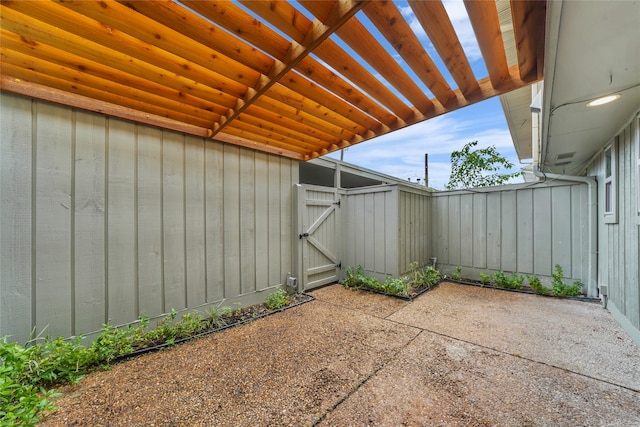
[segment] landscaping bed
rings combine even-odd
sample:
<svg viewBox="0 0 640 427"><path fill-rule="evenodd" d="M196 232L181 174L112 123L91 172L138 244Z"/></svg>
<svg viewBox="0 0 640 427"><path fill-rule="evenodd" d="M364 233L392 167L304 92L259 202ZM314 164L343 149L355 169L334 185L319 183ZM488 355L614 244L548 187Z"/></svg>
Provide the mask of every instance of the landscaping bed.
<svg viewBox="0 0 640 427"><path fill-rule="evenodd" d="M137 324L117 327L105 324L98 337L88 347L82 344L84 337L61 338L40 337L44 332L23 346L17 343L8 341L7 337L0 337L0 425L32 425L40 421L42 415L56 410L53 400L61 395L52 388L71 383L76 383L88 373L101 369L109 369L112 365L141 355L159 350L256 320L284 310L314 300L313 296L306 294L289 295L282 289L268 295L264 303L237 309L213 307L204 315L194 311L179 316L175 310L158 322L155 328L149 328L150 320L149 316L142 316Z"/></svg>

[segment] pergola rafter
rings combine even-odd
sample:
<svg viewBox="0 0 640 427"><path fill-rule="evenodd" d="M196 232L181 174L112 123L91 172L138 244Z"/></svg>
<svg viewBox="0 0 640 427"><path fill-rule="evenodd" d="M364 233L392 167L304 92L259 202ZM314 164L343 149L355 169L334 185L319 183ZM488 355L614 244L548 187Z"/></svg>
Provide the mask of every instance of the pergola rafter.
<svg viewBox="0 0 640 427"><path fill-rule="evenodd" d="M0 1L1 89L201 136L305 161L530 84L542 78L545 0L511 1L518 65L508 68L495 0L465 1L465 5L489 74L476 78L443 4L439 0L423 1L409 0L412 12L430 40L416 33L399 7L393 1L347 0L319 1L205 1L190 0L110 1L72 0ZM430 46L434 46L437 56L429 55Z"/></svg>

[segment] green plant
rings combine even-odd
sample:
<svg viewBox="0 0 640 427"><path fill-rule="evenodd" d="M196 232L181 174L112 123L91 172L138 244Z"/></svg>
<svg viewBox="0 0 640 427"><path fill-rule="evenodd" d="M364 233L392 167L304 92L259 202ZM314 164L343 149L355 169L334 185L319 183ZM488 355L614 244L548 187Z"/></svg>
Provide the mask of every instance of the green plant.
<svg viewBox="0 0 640 427"><path fill-rule="evenodd" d="M479 279L482 286L486 285L487 284L490 282L491 276L485 273L479 273Z"/></svg>
<svg viewBox="0 0 640 427"><path fill-rule="evenodd" d="M522 289L522 284L524 281L524 277L513 272L509 278L508 279L508 288L513 289Z"/></svg>
<svg viewBox="0 0 640 427"><path fill-rule="evenodd" d="M207 314L205 318L205 321L209 327L215 328L215 329L223 327L227 325L226 319L229 315L231 311L229 308L221 308L219 303L219 306L211 307L207 310Z"/></svg>
<svg viewBox="0 0 640 427"><path fill-rule="evenodd" d="M511 179L522 175L522 171L506 173L501 171L512 169L514 165L498 153L495 146L491 146L473 151L471 149L477 145L477 141L468 142L460 151L453 151L451 154L451 171L449 181L445 188L449 190L463 188L471 188L491 186L505 184ZM490 174L486 172L494 172L496 173Z"/></svg>
<svg viewBox="0 0 640 427"><path fill-rule="evenodd" d="M266 298L264 303L266 307L270 310L275 310L280 309L286 306L290 303L290 299L287 293L282 288L276 291L269 294Z"/></svg>
<svg viewBox="0 0 640 427"><path fill-rule="evenodd" d="M387 293L391 295L406 294L408 289L407 288L409 282L403 278L397 278L387 277L385 281L382 285L380 289L383 292Z"/></svg>
<svg viewBox="0 0 640 427"><path fill-rule="evenodd" d="M457 266L454 273L452 275L452 279L457 280L461 280L462 277L461 274L462 267L461 266Z"/></svg>
<svg viewBox="0 0 640 427"><path fill-rule="evenodd" d="M506 276L503 271L498 271L493 274L493 282L494 282L496 286L503 287L508 287L509 280Z"/></svg>
<svg viewBox="0 0 640 427"><path fill-rule="evenodd" d="M576 296L581 295L582 289L584 285L580 280L576 280L573 284L569 285L564 283L563 279L564 279L563 271L562 267L558 263L554 267L554 271L551 276L552 276L552 286L551 293L555 296Z"/></svg>
<svg viewBox="0 0 640 427"><path fill-rule="evenodd" d="M549 293L549 289L541 283L540 279L538 277L531 275L527 275L527 278L529 286L537 293L542 295L546 295Z"/></svg>
<svg viewBox="0 0 640 427"><path fill-rule="evenodd" d="M509 289L522 289L522 284L525 277L517 275L514 271L508 278L505 273L500 271L494 273L493 277L493 281L497 286Z"/></svg>

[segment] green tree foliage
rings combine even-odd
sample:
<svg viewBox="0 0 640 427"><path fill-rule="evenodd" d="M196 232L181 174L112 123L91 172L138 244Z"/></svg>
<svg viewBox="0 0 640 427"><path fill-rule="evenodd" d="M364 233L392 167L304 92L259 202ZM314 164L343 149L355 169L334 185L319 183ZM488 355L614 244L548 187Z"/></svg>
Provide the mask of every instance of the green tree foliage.
<svg viewBox="0 0 640 427"><path fill-rule="evenodd" d="M451 172L449 181L445 188L449 190L465 188L472 188L492 186L505 184L512 178L517 177L522 175L522 171L507 173L498 171L512 169L514 165L498 153L494 145L480 149L472 150L478 143L476 140L468 143L459 151L452 152L451 157Z"/></svg>

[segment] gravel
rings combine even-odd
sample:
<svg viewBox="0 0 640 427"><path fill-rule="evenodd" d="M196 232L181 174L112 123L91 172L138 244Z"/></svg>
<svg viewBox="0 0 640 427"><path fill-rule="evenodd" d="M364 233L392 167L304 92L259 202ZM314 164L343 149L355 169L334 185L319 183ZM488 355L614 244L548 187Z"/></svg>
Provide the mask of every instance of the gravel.
<svg viewBox="0 0 640 427"><path fill-rule="evenodd" d="M284 425L304 426L497 425L640 425L640 350L612 319L609 313L597 304L553 299L444 283L411 303L361 291L351 291L335 285L313 291L316 300L250 323L112 366L110 371L93 372L76 385L60 388L64 395L56 401L60 411L50 415L42 426L261 426Z"/></svg>

